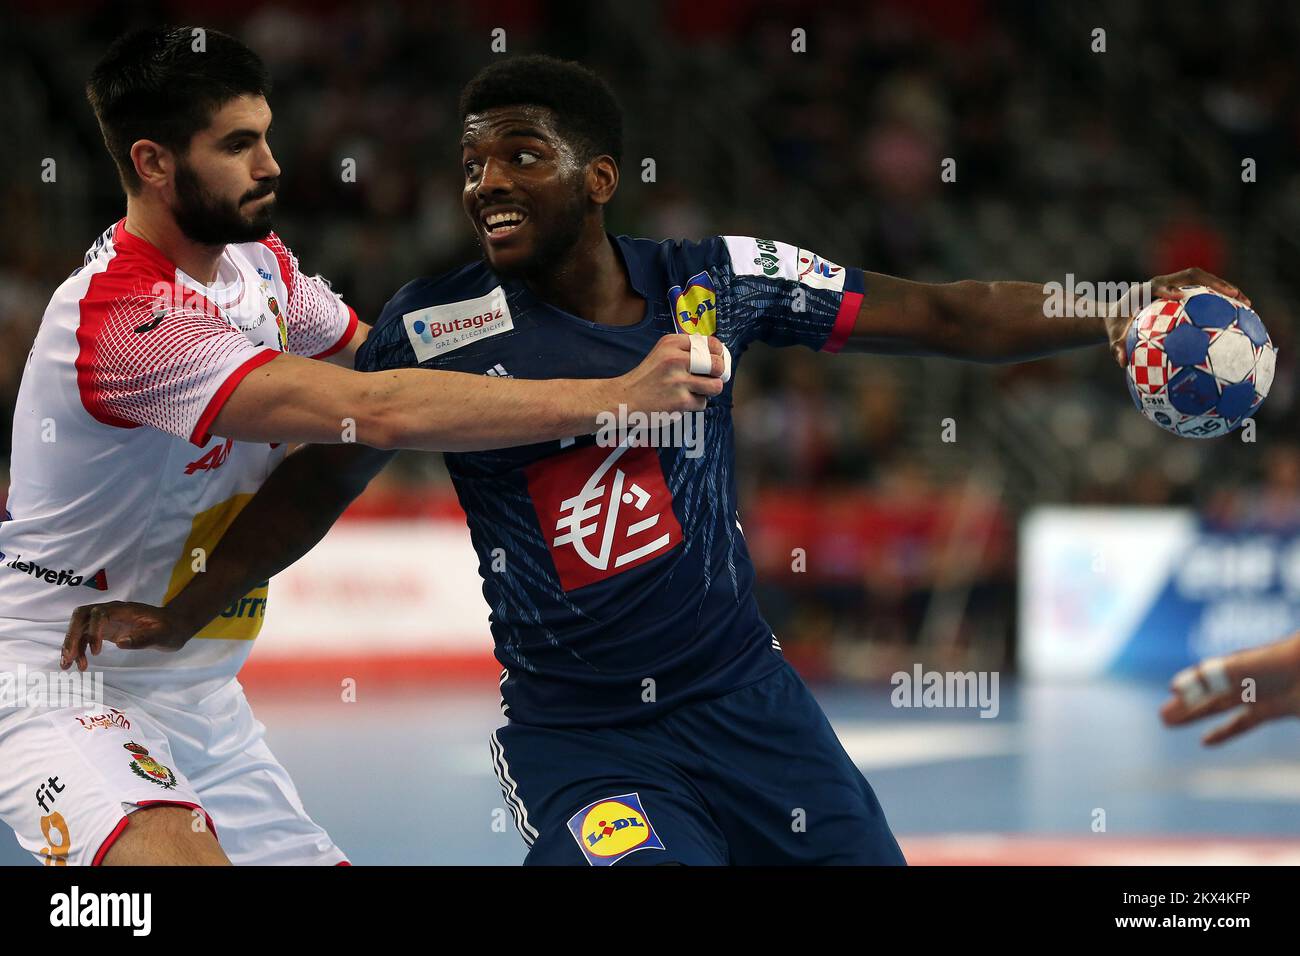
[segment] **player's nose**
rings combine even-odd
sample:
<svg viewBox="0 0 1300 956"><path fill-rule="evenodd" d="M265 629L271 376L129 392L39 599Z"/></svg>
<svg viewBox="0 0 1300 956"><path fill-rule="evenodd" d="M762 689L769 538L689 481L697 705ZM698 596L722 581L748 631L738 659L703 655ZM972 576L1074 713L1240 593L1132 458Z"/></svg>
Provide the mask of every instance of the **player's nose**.
<svg viewBox="0 0 1300 956"><path fill-rule="evenodd" d="M475 193L481 197L508 192L514 183L510 178L508 165L491 158L485 162Z"/></svg>
<svg viewBox="0 0 1300 956"><path fill-rule="evenodd" d="M268 179L277 178L281 175L281 170L269 148L266 148L259 160L254 175L256 179Z"/></svg>

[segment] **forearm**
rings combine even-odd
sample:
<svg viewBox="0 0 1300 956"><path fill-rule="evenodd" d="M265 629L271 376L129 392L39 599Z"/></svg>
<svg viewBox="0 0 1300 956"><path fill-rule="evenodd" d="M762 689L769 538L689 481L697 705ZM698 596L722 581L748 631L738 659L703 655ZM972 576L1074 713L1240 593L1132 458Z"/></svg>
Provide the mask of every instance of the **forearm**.
<svg viewBox="0 0 1300 956"><path fill-rule="evenodd" d="M166 607L186 623L188 634L196 632L234 601L295 562L319 542L350 503L363 491L371 477L391 458L391 453L354 445L308 446L288 456L273 472L232 523L206 561L203 569Z"/></svg>
<svg viewBox="0 0 1300 956"><path fill-rule="evenodd" d="M358 412L356 439L377 448L407 448L457 452L497 449L594 433L598 415L617 404L616 379L517 380L453 372L432 372L419 368L365 374L364 412Z"/></svg>
<svg viewBox="0 0 1300 956"><path fill-rule="evenodd" d="M964 281L935 287L936 322L939 332L938 351L943 354L979 361L1002 362L1026 360L1068 349L1105 344L1108 336L1103 316L1110 305L1030 283L1005 281L992 282Z"/></svg>
<svg viewBox="0 0 1300 956"><path fill-rule="evenodd" d="M458 372L409 368L369 373L348 370L284 354L250 372L235 389L214 420L211 431L218 436L253 442L360 443L374 448L455 451L487 450L594 433L598 414L618 403L622 379L558 380L514 380Z"/></svg>

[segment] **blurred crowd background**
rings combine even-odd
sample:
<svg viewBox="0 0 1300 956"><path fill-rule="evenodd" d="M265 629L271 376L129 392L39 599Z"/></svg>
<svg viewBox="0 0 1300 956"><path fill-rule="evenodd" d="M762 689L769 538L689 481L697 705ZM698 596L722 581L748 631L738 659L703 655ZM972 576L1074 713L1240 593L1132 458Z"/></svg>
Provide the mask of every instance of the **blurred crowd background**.
<svg viewBox="0 0 1300 956"><path fill-rule="evenodd" d="M368 319L402 283L478 257L459 204L458 91L492 56L492 30L504 28L508 53L543 52L580 60L608 77L628 111L624 179L609 216L612 231L660 238L749 233L812 248L834 261L926 281L1009 278L1043 282L1139 280L1195 264L1246 289L1282 351L1272 395L1258 415L1257 442L1178 440L1145 421L1132 406L1118 369L1100 348L1017 366L979 366L934 359L818 355L758 346L746 356L735 394L744 526L762 574L762 604L784 646L810 676L879 676L922 657L939 666L1006 666L1014 649L1017 520L1028 508L1055 502L1197 506L1212 518L1287 526L1300 521L1300 445L1294 423L1294 280L1300 247L1300 82L1293 55L1300 38L1300 7L1287 3L1011 3L926 0L804 4L735 0L600 3L575 0L381 4L209 2L99 4L59 1L5 8L0 54L5 176L0 181L0 470L8 460L9 414L31 340L50 294L125 205L81 86L113 37L136 24L167 22L210 26L238 35L266 58L274 77L272 146L284 171L277 228L310 272L320 272ZM370 492L432 502L452 493L439 456L406 454ZM57 182L41 181L43 159L57 160ZM956 182L940 180L943 159L956 159ZM344 158L356 160L356 183L339 175ZM642 159L655 159L655 181L641 181ZM792 30L805 30L806 52L792 51ZM957 441L942 441L944 419L954 419ZM1248 157L1256 181L1242 182Z"/></svg>

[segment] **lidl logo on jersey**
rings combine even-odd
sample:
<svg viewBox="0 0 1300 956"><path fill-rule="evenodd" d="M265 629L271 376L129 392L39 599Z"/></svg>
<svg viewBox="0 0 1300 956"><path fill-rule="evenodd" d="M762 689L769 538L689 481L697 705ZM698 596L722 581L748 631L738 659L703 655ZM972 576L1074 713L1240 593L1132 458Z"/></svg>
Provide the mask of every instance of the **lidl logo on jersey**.
<svg viewBox="0 0 1300 956"><path fill-rule="evenodd" d="M72 569L55 570L42 565L34 560L23 561L21 554L2 565L6 568L27 574L39 581L51 585L72 587L83 586L102 591L107 590L106 569L102 568L93 575L83 575ZM6 555L0 551L0 563L5 562Z"/></svg>
<svg viewBox="0 0 1300 956"><path fill-rule="evenodd" d="M712 279L707 272L702 272L689 279L685 287L675 285L669 289L668 298L679 331L689 334L713 335L717 327L717 295Z"/></svg>
<svg viewBox="0 0 1300 956"><path fill-rule="evenodd" d="M653 447L621 445L613 449L596 446L577 447L534 463L525 469L529 493L561 584L566 592L590 585L659 557L683 540L682 530L672 507L672 498L665 481L657 450Z"/></svg>
<svg viewBox="0 0 1300 956"><path fill-rule="evenodd" d="M644 811L638 792L597 800L580 810L569 819L568 826L589 864L595 866L609 866L633 852L645 849L666 850L665 846L656 833Z"/></svg>
<svg viewBox="0 0 1300 956"><path fill-rule="evenodd" d="M413 311L403 316L403 323L418 362L423 362L482 339L513 330L513 322L503 289L499 286L487 294L477 298Z"/></svg>

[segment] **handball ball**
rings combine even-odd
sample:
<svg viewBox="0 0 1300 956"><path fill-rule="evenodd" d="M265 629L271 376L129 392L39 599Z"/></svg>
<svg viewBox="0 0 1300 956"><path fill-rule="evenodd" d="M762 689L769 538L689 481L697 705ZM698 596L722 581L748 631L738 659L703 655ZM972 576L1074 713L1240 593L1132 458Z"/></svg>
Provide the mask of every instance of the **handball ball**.
<svg viewBox="0 0 1300 956"><path fill-rule="evenodd" d="M1135 316L1126 337L1127 385L1138 410L1160 427L1183 437L1208 438L1232 432L1263 403L1273 381L1277 351L1258 315L1244 304L1202 286L1184 289L1185 299L1156 299Z"/></svg>

